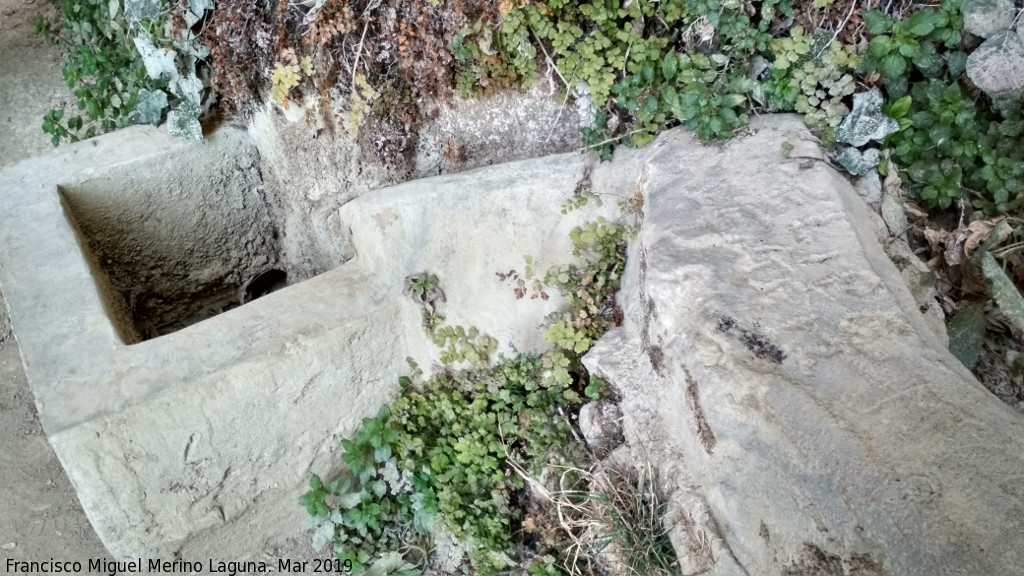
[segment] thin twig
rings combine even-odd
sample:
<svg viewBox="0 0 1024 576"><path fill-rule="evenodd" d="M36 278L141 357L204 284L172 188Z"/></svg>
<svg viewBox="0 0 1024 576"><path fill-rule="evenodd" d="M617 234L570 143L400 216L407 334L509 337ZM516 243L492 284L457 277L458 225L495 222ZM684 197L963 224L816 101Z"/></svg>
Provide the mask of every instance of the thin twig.
<svg viewBox="0 0 1024 576"><path fill-rule="evenodd" d="M369 24L369 20L367 20L365 24L357 50L353 66L352 67L352 83L351 90L354 95L356 92L356 75L360 62L361 54Z"/></svg>
<svg viewBox="0 0 1024 576"><path fill-rule="evenodd" d="M624 138L640 132L644 132L644 128L640 128L618 136L610 138L600 142L593 144L585 146L580 151L585 151L599 147L609 143L615 142Z"/></svg>
<svg viewBox="0 0 1024 576"><path fill-rule="evenodd" d="M547 137L544 141L545 143L549 142L560 120L561 115L567 103L569 97L572 92L572 88L566 79L562 74L548 52L538 34L531 28L530 30L545 56L546 61L551 69L559 76L566 88L566 94Z"/></svg>
<svg viewBox="0 0 1024 576"><path fill-rule="evenodd" d="M571 92L572 90L571 86L562 74L547 51L543 43L535 31L531 28L530 30L545 56L546 60L563 82L565 84L567 92Z"/></svg>

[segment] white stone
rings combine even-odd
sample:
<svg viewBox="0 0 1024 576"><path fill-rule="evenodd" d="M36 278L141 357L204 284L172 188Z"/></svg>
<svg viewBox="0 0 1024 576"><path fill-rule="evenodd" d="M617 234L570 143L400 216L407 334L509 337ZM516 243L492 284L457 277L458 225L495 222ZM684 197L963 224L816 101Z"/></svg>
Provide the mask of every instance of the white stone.
<svg viewBox="0 0 1024 576"><path fill-rule="evenodd" d="M868 204L873 204L880 202L882 198L882 185L881 180L877 172L872 172L860 177L855 180L855 188Z"/></svg>
<svg viewBox="0 0 1024 576"><path fill-rule="evenodd" d="M987 39L968 56L966 72L971 81L992 98L996 100L1017 100L1024 90L1024 39L1019 35L1007 30L996 33Z"/></svg>
<svg viewBox="0 0 1024 576"><path fill-rule="evenodd" d="M987 38L1000 31L1009 29L1013 23L1017 11L1012 0L969 0L963 8L963 22L964 30L979 37Z"/></svg>
<svg viewBox="0 0 1024 576"><path fill-rule="evenodd" d="M579 426L584 438L593 451L600 456L608 453L621 443L622 430L621 423L622 414L618 406L613 402L606 400L587 402L579 411Z"/></svg>

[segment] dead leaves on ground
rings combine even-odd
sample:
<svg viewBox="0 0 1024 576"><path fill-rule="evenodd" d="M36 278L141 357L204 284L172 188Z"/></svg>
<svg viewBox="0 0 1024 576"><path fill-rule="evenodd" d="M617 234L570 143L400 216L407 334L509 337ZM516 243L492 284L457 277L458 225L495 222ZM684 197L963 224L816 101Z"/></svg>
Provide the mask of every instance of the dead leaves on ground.
<svg viewBox="0 0 1024 576"><path fill-rule="evenodd" d="M930 249L931 258L928 262L929 267L934 270L945 266L958 266L962 264L965 258L969 258L981 245L987 241L995 230L999 228L998 237L993 240L992 246L997 246L1009 238L1013 231L1009 225L997 226L1005 220L1004 216L992 219L974 221L965 227L961 226L952 231L925 227L922 231Z"/></svg>

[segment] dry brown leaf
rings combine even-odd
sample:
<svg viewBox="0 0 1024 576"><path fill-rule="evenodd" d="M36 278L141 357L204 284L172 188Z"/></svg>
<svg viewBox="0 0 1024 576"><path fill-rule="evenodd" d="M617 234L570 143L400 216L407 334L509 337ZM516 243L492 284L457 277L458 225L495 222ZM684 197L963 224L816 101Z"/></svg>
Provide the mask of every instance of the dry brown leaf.
<svg viewBox="0 0 1024 576"><path fill-rule="evenodd" d="M918 220L922 220L928 218L928 212L924 210L918 205L914 202L906 201L905 204L905 210L908 216Z"/></svg>
<svg viewBox="0 0 1024 576"><path fill-rule="evenodd" d="M982 244L989 238L996 227L1004 218L1000 217L989 220L981 220L973 222L965 228L962 227L950 232L926 229L924 233L934 256L939 245L944 245L943 254L947 265L954 266L961 264L965 256L970 256ZM1008 227L1004 227L1000 232L1000 237L996 239L996 244L1006 239L1013 231Z"/></svg>
<svg viewBox="0 0 1024 576"><path fill-rule="evenodd" d="M983 243L988 239L996 227L1004 218L1000 217L989 220L981 220L973 222L967 227L968 236L964 244L964 248L966 255L970 255ZM993 245L997 245L1008 237L1012 232L1012 228L1008 226L1003 226Z"/></svg>
<svg viewBox="0 0 1024 576"><path fill-rule="evenodd" d="M964 254L963 249L964 244L969 235L968 229L960 228L949 233L946 239L944 257L948 266L957 266L962 262Z"/></svg>
<svg viewBox="0 0 1024 576"><path fill-rule="evenodd" d="M923 232L924 235L929 244L931 257L939 256L944 254L946 240L947 240L949 233L948 231L939 229L925 228Z"/></svg>

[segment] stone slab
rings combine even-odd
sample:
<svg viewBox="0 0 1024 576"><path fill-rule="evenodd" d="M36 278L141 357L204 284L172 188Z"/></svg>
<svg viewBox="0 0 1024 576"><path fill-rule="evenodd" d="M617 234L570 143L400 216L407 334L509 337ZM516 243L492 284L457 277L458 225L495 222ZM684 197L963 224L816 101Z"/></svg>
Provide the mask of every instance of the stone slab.
<svg viewBox="0 0 1024 576"><path fill-rule="evenodd" d="M1024 418L984 389L955 359L923 318L898 271L881 248L866 205L848 181L823 161L807 165L783 156L780 145L787 140L805 157L816 157L814 139L795 117L769 116L751 122L752 135L717 147L704 147L685 134L672 132L655 142L641 172L646 175L644 221L628 265L619 299L627 317L623 326L608 333L584 359L587 366L621 392L626 435L634 450L664 467L676 500L705 502L712 521L694 524L692 548L681 546L680 555L708 549L703 543L722 544L712 574L786 575L807 574L910 575L1024 574Z"/></svg>

